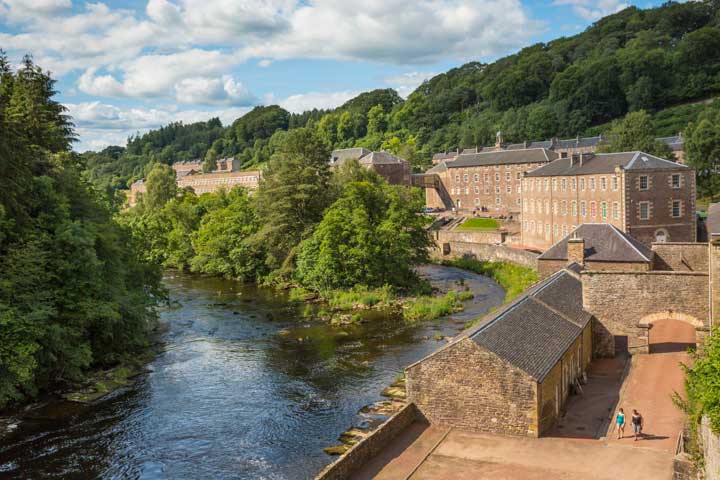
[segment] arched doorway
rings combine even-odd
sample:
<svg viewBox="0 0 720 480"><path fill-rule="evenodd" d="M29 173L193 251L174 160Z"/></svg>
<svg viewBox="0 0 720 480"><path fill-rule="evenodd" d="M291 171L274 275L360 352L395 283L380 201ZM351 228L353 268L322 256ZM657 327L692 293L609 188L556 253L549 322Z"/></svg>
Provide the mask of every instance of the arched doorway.
<svg viewBox="0 0 720 480"><path fill-rule="evenodd" d="M648 342L650 354L659 353L684 352L689 348L696 346L696 327L690 323L681 320L673 319L661 319L653 321L650 325Z"/></svg>
<svg viewBox="0 0 720 480"><path fill-rule="evenodd" d="M669 236L667 230L663 229L659 229L655 231L655 242L660 243L664 243L669 241Z"/></svg>

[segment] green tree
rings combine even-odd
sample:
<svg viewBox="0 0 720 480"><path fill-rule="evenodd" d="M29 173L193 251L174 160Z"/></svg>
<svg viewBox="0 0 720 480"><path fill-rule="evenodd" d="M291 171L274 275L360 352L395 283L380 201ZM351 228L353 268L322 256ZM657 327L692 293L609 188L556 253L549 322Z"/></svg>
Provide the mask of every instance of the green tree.
<svg viewBox="0 0 720 480"><path fill-rule="evenodd" d="M214 171L217 167L217 161L220 157L214 147L211 147L206 153L202 166L202 172L206 173Z"/></svg>
<svg viewBox="0 0 720 480"><path fill-rule="evenodd" d="M267 263L270 270L274 270L284 267L281 275L291 269L294 249L297 244L311 234L312 230L322 217L324 209L332 202L331 191L331 173L328 165L329 149L317 133L310 129L300 128L289 132L268 163L258 190L255 196L255 204L263 225L253 240L257 248L265 248L267 252Z"/></svg>
<svg viewBox="0 0 720 480"><path fill-rule="evenodd" d="M714 107L700 117L699 122L690 124L686 130L685 139L685 152L688 165L696 169L698 193L702 196L709 196L716 199L720 193L720 108Z"/></svg>
<svg viewBox="0 0 720 480"><path fill-rule="evenodd" d="M175 197L177 193L176 175L174 170L168 165L156 163L152 168L149 173L145 182L146 186L146 192L143 199L144 205L151 210L158 210Z"/></svg>
<svg viewBox="0 0 720 480"><path fill-rule="evenodd" d="M388 120L384 109L382 105L376 105L369 110L368 114L367 135L375 135L382 134L388 129Z"/></svg>
<svg viewBox="0 0 720 480"><path fill-rule="evenodd" d="M662 158L674 160L674 154L667 144L660 142L655 139L654 130L650 116L644 111L630 112L621 120L614 122L612 127L608 135L610 142L598 149L601 152L622 152L639 150Z"/></svg>
<svg viewBox="0 0 720 480"><path fill-rule="evenodd" d="M412 267L427 260L427 249L429 241L425 228L427 224L426 218L418 214L423 204L422 199L411 189L389 185L383 181L347 182L340 198L329 208L309 239L305 240L299 247L296 276L302 284L321 290L336 288L347 288L359 285L374 287L386 284L408 287L418 280Z"/></svg>

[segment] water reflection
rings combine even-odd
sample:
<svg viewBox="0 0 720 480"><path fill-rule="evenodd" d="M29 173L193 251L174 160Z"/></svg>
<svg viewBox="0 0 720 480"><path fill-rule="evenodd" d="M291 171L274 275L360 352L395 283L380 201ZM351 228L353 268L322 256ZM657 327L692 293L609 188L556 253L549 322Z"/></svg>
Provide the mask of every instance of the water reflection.
<svg viewBox="0 0 720 480"><path fill-rule="evenodd" d="M360 325L328 326L302 316L304 307L291 304L275 292L218 279L172 274L164 279L176 305L161 314L170 327L164 337L166 348L150 366L151 371L133 386L89 407L68 403L52 403L22 416L16 429L0 441L0 476L11 478L251 478L284 479L309 478L331 460L321 450L334 442L341 431L362 420L356 413L362 406L380 399L379 393L407 365L440 346L433 335L454 335L462 322L444 320L408 327L392 315L376 314L373 321ZM485 310L502 302L503 290L482 276L473 287L482 290L478 301Z"/></svg>

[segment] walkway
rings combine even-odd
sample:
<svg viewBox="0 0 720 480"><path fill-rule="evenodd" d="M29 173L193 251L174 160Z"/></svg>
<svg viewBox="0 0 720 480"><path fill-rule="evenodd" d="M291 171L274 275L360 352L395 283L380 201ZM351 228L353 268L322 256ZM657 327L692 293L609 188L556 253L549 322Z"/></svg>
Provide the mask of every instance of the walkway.
<svg viewBox="0 0 720 480"><path fill-rule="evenodd" d="M451 430L433 450L432 442L426 442L421 456L419 449L411 452L407 449L398 455L384 468L377 470L377 464L360 472L354 479L364 479L371 478L386 479L438 480L442 479L469 480L491 479L496 480L512 479L537 480L561 479L610 480L628 479L645 480L671 479L672 473L672 456L654 449L633 448L629 446L592 441L580 441L567 439L547 438L538 439L488 435ZM397 448L395 441L388 449Z"/></svg>

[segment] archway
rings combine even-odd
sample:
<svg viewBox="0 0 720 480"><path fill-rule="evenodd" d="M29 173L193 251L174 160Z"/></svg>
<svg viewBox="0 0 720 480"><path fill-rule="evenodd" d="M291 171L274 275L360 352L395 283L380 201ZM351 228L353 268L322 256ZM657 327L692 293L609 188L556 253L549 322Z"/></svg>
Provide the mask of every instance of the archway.
<svg viewBox="0 0 720 480"><path fill-rule="evenodd" d="M666 318L653 321L649 328L648 337L649 354L661 353L684 352L689 348L694 348L697 342L696 333L696 327L690 323L682 320Z"/></svg>

